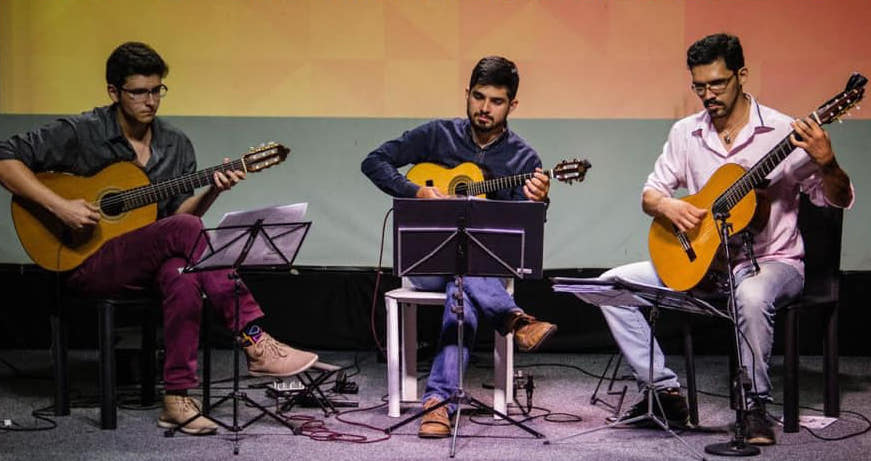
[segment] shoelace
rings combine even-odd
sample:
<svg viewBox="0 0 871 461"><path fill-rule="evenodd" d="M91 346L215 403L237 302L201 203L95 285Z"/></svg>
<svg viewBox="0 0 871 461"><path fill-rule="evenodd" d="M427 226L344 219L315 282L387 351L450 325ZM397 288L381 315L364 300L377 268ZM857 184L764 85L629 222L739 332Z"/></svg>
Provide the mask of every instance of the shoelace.
<svg viewBox="0 0 871 461"><path fill-rule="evenodd" d="M267 338L261 341L263 348L262 355L266 355L268 351L271 356L285 357L286 355L279 345L278 342L271 337L267 337Z"/></svg>

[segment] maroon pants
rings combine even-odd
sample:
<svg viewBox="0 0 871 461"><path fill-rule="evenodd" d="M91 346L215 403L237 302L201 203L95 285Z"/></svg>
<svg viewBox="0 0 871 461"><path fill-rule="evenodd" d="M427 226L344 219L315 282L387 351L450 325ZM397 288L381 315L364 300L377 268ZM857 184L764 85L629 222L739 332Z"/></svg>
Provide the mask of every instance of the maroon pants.
<svg viewBox="0 0 871 461"><path fill-rule="evenodd" d="M135 291L155 289L162 297L164 332L166 352L164 370L165 389L170 390L190 389L197 386L197 354L203 302L202 293L206 294L211 304L221 315L228 328L233 329L235 304L233 280L228 277L230 270L218 270L193 273L180 273L181 268L185 267L189 256L198 259L205 249L205 242L197 243L203 225L199 217L184 214L171 216L108 241L71 274L68 281L70 287L83 294L94 296L116 296ZM240 283L240 326L263 316L261 309L245 286Z"/></svg>

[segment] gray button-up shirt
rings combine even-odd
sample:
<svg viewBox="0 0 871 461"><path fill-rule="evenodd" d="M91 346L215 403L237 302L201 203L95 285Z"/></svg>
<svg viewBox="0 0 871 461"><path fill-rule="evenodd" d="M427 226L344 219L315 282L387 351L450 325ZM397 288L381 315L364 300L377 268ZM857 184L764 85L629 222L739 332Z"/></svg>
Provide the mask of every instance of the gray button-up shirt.
<svg viewBox="0 0 871 461"><path fill-rule="evenodd" d="M116 117L116 105L110 105L96 108L80 115L61 118L34 130L19 134L0 142L0 159L18 159L35 172L49 171L64 172L84 176L91 176L113 163L121 161L136 161L136 153L122 133ZM196 161L193 145L184 133L159 118L155 118L152 125L151 157L143 170L152 182L169 179L196 171ZM185 192L158 202L158 217L164 217L174 213L183 201L191 196L193 192Z"/></svg>

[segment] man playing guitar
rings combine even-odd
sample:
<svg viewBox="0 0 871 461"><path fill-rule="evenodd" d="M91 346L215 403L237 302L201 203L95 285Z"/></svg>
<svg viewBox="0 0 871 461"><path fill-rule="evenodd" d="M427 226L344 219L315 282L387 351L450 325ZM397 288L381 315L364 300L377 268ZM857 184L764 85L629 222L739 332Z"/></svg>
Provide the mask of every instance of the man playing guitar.
<svg viewBox="0 0 871 461"><path fill-rule="evenodd" d="M406 132L400 137L385 143L369 154L362 163L362 171L382 190L395 197L440 198L446 195L436 187L428 184L415 184L398 172L396 168L414 163L431 162L452 168L466 162L475 163L494 176L509 176L521 173L533 173L531 177L516 187L490 192L488 199L546 201L549 188L549 178L541 172L541 162L536 152L506 126L508 116L517 106L516 94L520 78L514 63L502 57L491 56L481 59L474 68L466 93L467 119L435 120ZM466 366L470 347L474 340L479 310L503 334L514 332L514 339L520 349L526 351L535 350L556 331L556 325L540 321L525 313L506 291L501 279L490 277L464 277L464 301L466 328L471 331L462 347L462 357L457 346L456 317L449 308L457 288L454 280L443 277L413 277L412 282L419 289L435 291L448 290L439 345L423 397L424 408L429 408L448 398L458 386L457 360L461 357ZM447 437L451 434L449 414L457 409L442 407L425 415L421 422L418 436L428 438Z"/></svg>
<svg viewBox="0 0 871 461"><path fill-rule="evenodd" d="M766 225L756 236L752 247L758 265L744 254L735 255L731 269L736 277L736 300L739 328L746 340L740 342L745 363L754 365L750 373L753 386L748 395L749 410L744 417L748 443L764 445L775 443L775 436L765 411L765 404L771 401L768 369L776 308L801 294L804 282L803 245L797 222L800 193L806 193L817 206L850 207L853 201L852 185L847 175L837 164L828 135L812 117L795 120L760 104L743 90L750 71L745 67L742 47L737 37L718 33L697 41L687 50L687 64L692 78L691 87L706 109L674 123L662 151L643 187L642 210L655 218L667 219L675 234L692 232L711 211L672 197L675 191L684 187L694 195L709 181L717 167L734 162L748 169L788 135L795 150L767 176L769 185L764 194L770 202L770 215ZM637 308L614 306L601 309L613 335L640 384L648 379L650 328ZM665 366L662 352L657 343L654 352L654 384L668 422L686 424L688 416L687 406L674 372ZM601 276L605 279L617 277L651 285L663 285L664 274L659 274L649 261L614 268ZM627 419L645 413L648 405L645 399L620 418Z"/></svg>
<svg viewBox="0 0 871 461"><path fill-rule="evenodd" d="M168 90L163 81L169 69L160 56L145 43L130 42L117 46L106 62L107 91L113 103L73 117L63 118L33 131L17 135L0 143L0 182L18 198L46 210L64 224L64 233L87 232L106 218L98 204L81 199L70 199L59 195L41 182L34 173L54 171L90 176L117 162L134 162L154 182L193 172L196 168L194 148L187 136L156 116L162 98ZM245 172L231 169L214 173L209 188L194 196L192 192L177 193L157 203L157 221L109 240L65 276L69 288L91 296L116 296L128 291L155 290L163 299L163 307L166 356L163 374L165 383L164 409L158 420L158 426L169 428L194 419L179 430L194 435L215 433L216 425L202 416L193 419L201 409L200 403L187 395L187 390L197 386L197 351L204 292L227 326L232 328L234 317L234 283L225 271L181 273L190 255L197 259L205 248L205 242L198 238L203 227L200 218L219 195L245 178ZM248 290L242 285L240 308L241 341L248 359L251 374L286 376L305 370L317 360L317 354L294 349L277 341L262 330L256 322L264 315Z"/></svg>

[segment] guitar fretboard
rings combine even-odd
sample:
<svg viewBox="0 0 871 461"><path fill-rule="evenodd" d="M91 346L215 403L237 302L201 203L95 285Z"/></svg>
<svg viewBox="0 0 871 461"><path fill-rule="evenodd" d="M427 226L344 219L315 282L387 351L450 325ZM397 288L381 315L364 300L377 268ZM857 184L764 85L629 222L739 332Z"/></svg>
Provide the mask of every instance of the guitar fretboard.
<svg viewBox="0 0 871 461"><path fill-rule="evenodd" d="M524 173L515 175L476 182L468 184L467 195L481 195L500 190L514 188L522 185L528 179L533 177L534 173ZM552 174L553 170L544 170L542 173L549 177L553 177Z"/></svg>
<svg viewBox="0 0 871 461"><path fill-rule="evenodd" d="M755 164L738 180L724 191L715 201L712 206L713 213L723 212L724 213L730 210L753 189L763 183L768 174L775 168L791 153L795 150L795 146L790 142L790 136L796 132L793 131L764 156Z"/></svg>
<svg viewBox="0 0 871 461"><path fill-rule="evenodd" d="M179 194L189 192L201 187L213 184L213 177L215 172L224 172L236 170L243 170L243 159L238 159L233 161L184 175L175 178L146 185L127 190L107 198L101 205L116 208L122 212L127 211L149 205Z"/></svg>

